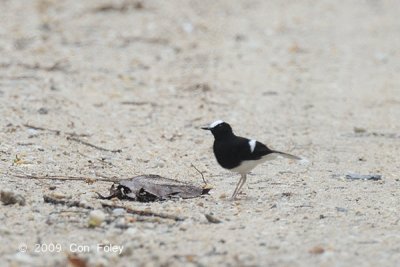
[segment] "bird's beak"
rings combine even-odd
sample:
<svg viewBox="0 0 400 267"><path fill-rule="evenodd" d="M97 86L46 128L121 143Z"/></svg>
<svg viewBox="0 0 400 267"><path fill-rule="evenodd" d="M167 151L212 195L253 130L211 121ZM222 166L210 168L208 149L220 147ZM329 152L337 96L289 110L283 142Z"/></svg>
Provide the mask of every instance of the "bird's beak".
<svg viewBox="0 0 400 267"><path fill-rule="evenodd" d="M201 129L206 130L212 130L207 126L203 126L205 127L201 127Z"/></svg>

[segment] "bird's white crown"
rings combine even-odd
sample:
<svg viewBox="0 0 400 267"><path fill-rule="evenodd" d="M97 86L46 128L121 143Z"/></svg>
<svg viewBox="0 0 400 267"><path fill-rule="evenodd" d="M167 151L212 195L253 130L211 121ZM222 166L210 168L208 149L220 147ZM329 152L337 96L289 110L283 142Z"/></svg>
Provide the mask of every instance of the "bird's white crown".
<svg viewBox="0 0 400 267"><path fill-rule="evenodd" d="M209 125L210 130L211 129L222 123L223 123L225 122L221 120L217 120L213 122Z"/></svg>

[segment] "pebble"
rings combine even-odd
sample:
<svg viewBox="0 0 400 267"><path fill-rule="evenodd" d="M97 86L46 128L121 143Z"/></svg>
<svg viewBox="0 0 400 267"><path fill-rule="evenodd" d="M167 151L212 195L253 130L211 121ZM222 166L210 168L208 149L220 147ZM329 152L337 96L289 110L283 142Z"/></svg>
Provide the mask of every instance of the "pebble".
<svg viewBox="0 0 400 267"><path fill-rule="evenodd" d="M0 235L3 236L11 234L10 230L6 227L1 226L0 229Z"/></svg>
<svg viewBox="0 0 400 267"><path fill-rule="evenodd" d="M114 216L121 216L125 214L126 213L125 209L121 208L114 208L112 212Z"/></svg>
<svg viewBox="0 0 400 267"><path fill-rule="evenodd" d="M27 264L31 265L33 262L33 258L29 255L26 253L18 252L12 257L12 261L14 261L23 264Z"/></svg>
<svg viewBox="0 0 400 267"><path fill-rule="evenodd" d="M48 114L49 112L47 108L42 107L42 109L41 107L38 111L39 114L44 115Z"/></svg>
<svg viewBox="0 0 400 267"><path fill-rule="evenodd" d="M128 227L127 223L125 219L126 218L121 217L119 218L117 218L114 222L114 224L116 228L125 229Z"/></svg>
<svg viewBox="0 0 400 267"><path fill-rule="evenodd" d="M89 208L90 206L90 205L87 200L80 200L79 203L79 207L85 208Z"/></svg>
<svg viewBox="0 0 400 267"><path fill-rule="evenodd" d="M314 254L321 254L325 252L325 249L321 246L316 246L312 248L309 250L309 253Z"/></svg>
<svg viewBox="0 0 400 267"><path fill-rule="evenodd" d="M223 193L218 197L221 199L223 199L227 198L227 194Z"/></svg>
<svg viewBox="0 0 400 267"><path fill-rule="evenodd" d="M132 237L136 236L138 230L136 229L138 228L129 227L131 228L128 228L125 232L125 234Z"/></svg>
<svg viewBox="0 0 400 267"><path fill-rule="evenodd" d="M300 164L303 165L307 165L311 162L306 158L302 157L301 158L299 161Z"/></svg>
<svg viewBox="0 0 400 267"><path fill-rule="evenodd" d="M345 179L356 180L381 180L382 176L383 175L375 174L369 174L365 175L354 173L350 173L345 176L347 178Z"/></svg>
<svg viewBox="0 0 400 267"><path fill-rule="evenodd" d="M108 259L102 256L99 256L97 255L93 257L90 257L88 261L86 266L110 266Z"/></svg>
<svg viewBox="0 0 400 267"><path fill-rule="evenodd" d="M38 134L38 130L36 130L31 128L30 127L27 131L29 135L34 135Z"/></svg>
<svg viewBox="0 0 400 267"><path fill-rule="evenodd" d="M187 33L192 33L194 29L193 24L189 23L191 22L185 22L187 23L183 23L182 26L183 30Z"/></svg>
<svg viewBox="0 0 400 267"><path fill-rule="evenodd" d="M49 196L56 199L60 199L71 198L71 196L68 196L62 193L58 192L54 192L49 195Z"/></svg>
<svg viewBox="0 0 400 267"><path fill-rule="evenodd" d="M137 250L143 246L143 244L137 240L133 240L124 244L124 248L122 252L121 256L128 256L135 255L136 252L137 254Z"/></svg>
<svg viewBox="0 0 400 267"><path fill-rule="evenodd" d="M208 222L210 223L217 224L222 222L221 220L217 218L210 214L205 214L205 216Z"/></svg>
<svg viewBox="0 0 400 267"><path fill-rule="evenodd" d="M5 205L19 204L20 206L24 206L26 203L25 198L21 195L8 190L2 190L0 193L0 198L1 202Z"/></svg>
<svg viewBox="0 0 400 267"><path fill-rule="evenodd" d="M387 62L389 57L388 56L388 55L382 52L379 52L375 53L375 59L378 61L385 63Z"/></svg>
<svg viewBox="0 0 400 267"><path fill-rule="evenodd" d="M106 215L103 211L99 210L92 210L89 215L88 226L91 227L97 227L101 225L105 220L106 219Z"/></svg>
<svg viewBox="0 0 400 267"><path fill-rule="evenodd" d="M165 162L162 160L158 159L156 160L155 161L154 168L163 168L165 166Z"/></svg>
<svg viewBox="0 0 400 267"><path fill-rule="evenodd" d="M348 212L348 209L340 207L336 207L336 211L341 212Z"/></svg>
<svg viewBox="0 0 400 267"><path fill-rule="evenodd" d="M353 129L354 133L365 133L366 131L366 129L361 127L354 127Z"/></svg>

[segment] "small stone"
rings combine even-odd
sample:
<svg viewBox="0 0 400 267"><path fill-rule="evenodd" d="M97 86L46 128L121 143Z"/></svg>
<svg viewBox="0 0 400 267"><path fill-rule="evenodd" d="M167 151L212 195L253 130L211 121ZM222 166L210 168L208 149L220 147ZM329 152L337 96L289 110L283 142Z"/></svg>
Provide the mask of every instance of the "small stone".
<svg viewBox="0 0 400 267"><path fill-rule="evenodd" d="M30 128L28 129L27 130L27 131L30 136L34 136L38 134L38 130L37 130Z"/></svg>
<svg viewBox="0 0 400 267"><path fill-rule="evenodd" d="M51 193L49 196L55 199L59 199L57 200L70 198L72 197L69 197L62 193L58 192L53 192L55 193Z"/></svg>
<svg viewBox="0 0 400 267"><path fill-rule="evenodd" d="M366 131L366 129L361 127L355 127L353 129L355 134L356 133L365 133Z"/></svg>
<svg viewBox="0 0 400 267"><path fill-rule="evenodd" d="M373 180L375 181L380 180L382 179L382 175L376 174L366 174L366 175L354 173L350 173L345 176L347 178L345 179L356 180Z"/></svg>
<svg viewBox="0 0 400 267"><path fill-rule="evenodd" d="M125 214L126 213L125 209L121 208L114 208L112 212L114 216L121 216Z"/></svg>
<svg viewBox="0 0 400 267"><path fill-rule="evenodd" d="M340 207L336 207L336 211L341 212L346 212L349 211L345 208Z"/></svg>
<svg viewBox="0 0 400 267"><path fill-rule="evenodd" d="M376 60L382 62L382 63L386 63L387 62L389 57L388 56L388 55L382 52L378 52L374 54L376 55L374 56Z"/></svg>
<svg viewBox="0 0 400 267"><path fill-rule="evenodd" d="M222 193L219 197L220 199L224 199L228 197L227 196L225 193Z"/></svg>
<svg viewBox="0 0 400 267"><path fill-rule="evenodd" d="M137 232L137 229L132 227L128 228L125 232L125 234L132 237L136 236Z"/></svg>
<svg viewBox="0 0 400 267"><path fill-rule="evenodd" d="M69 262L68 266L74 266L78 267L80 266L84 267L88 265L87 264L88 259L74 253L75 254L68 254L67 256L68 264Z"/></svg>
<svg viewBox="0 0 400 267"><path fill-rule="evenodd" d="M39 114L44 115L48 114L48 112L49 112L47 108L42 107L42 109L41 107L38 111Z"/></svg>
<svg viewBox="0 0 400 267"><path fill-rule="evenodd" d="M121 256L130 256L135 254L136 252L137 254L138 249L142 247L143 246L140 242L136 240L132 240L132 241L125 243L124 248L122 252Z"/></svg>
<svg viewBox="0 0 400 267"><path fill-rule="evenodd" d="M126 229L130 226L127 225L127 220L124 219L126 218L121 217L117 219L116 219L114 223L116 229L117 228L122 229Z"/></svg>
<svg viewBox="0 0 400 267"><path fill-rule="evenodd" d="M153 168L163 168L165 166L165 162L164 161L160 159L156 159Z"/></svg>
<svg viewBox="0 0 400 267"><path fill-rule="evenodd" d="M1 226L0 229L0 235L3 236L11 234L11 232L8 228Z"/></svg>
<svg viewBox="0 0 400 267"><path fill-rule="evenodd" d="M185 22L187 23L183 23L182 26L183 30L187 33L192 33L194 29L193 24L189 22Z"/></svg>
<svg viewBox="0 0 400 267"><path fill-rule="evenodd" d="M245 41L247 39L245 35L241 34L236 34L234 38L236 39L234 40L238 42Z"/></svg>
<svg viewBox="0 0 400 267"><path fill-rule="evenodd" d="M79 203L79 207L85 208L89 208L90 206L87 200L80 200Z"/></svg>
<svg viewBox="0 0 400 267"><path fill-rule="evenodd" d="M303 165L308 165L310 161L306 158L301 158L299 161L300 164Z"/></svg>
<svg viewBox="0 0 400 267"><path fill-rule="evenodd" d="M106 219L106 215L103 211L99 210L92 210L89 215L88 226L91 227L97 227L101 225L105 220Z"/></svg>
<svg viewBox="0 0 400 267"><path fill-rule="evenodd" d="M205 214L205 216L208 222L216 224L221 223L222 221L210 214Z"/></svg>
<svg viewBox="0 0 400 267"><path fill-rule="evenodd" d="M30 255L26 253L19 252L17 253L16 253L12 259L12 260L21 264L26 264L31 265L33 261L33 259Z"/></svg>
<svg viewBox="0 0 400 267"><path fill-rule="evenodd" d="M314 254L321 254L325 252L325 249L321 246L316 246L312 248L309 250L309 253Z"/></svg>
<svg viewBox="0 0 400 267"><path fill-rule="evenodd" d="M87 264L83 266L110 266L108 259L103 256L97 255L93 257L89 257Z"/></svg>
<svg viewBox="0 0 400 267"><path fill-rule="evenodd" d="M25 199L22 195L14 193L14 192L6 190L0 192L0 198L1 202L5 205L19 204L20 206L24 206L26 203Z"/></svg>

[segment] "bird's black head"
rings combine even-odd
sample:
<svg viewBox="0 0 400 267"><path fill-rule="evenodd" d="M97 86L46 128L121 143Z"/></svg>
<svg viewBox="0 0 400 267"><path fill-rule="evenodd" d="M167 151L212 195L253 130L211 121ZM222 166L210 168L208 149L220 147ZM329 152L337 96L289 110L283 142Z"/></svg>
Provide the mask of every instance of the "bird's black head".
<svg viewBox="0 0 400 267"><path fill-rule="evenodd" d="M223 121L219 120L217 120L206 127L202 127L202 129L206 130L210 130L214 136L215 139L217 140L226 138L234 134L233 133L231 126L227 123Z"/></svg>

